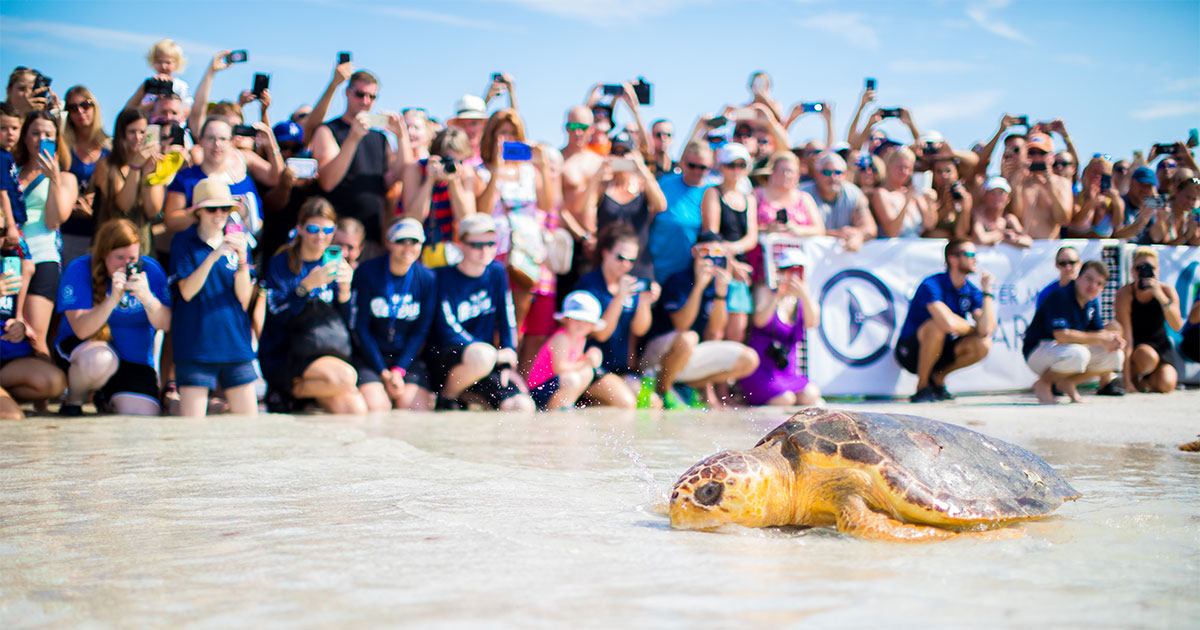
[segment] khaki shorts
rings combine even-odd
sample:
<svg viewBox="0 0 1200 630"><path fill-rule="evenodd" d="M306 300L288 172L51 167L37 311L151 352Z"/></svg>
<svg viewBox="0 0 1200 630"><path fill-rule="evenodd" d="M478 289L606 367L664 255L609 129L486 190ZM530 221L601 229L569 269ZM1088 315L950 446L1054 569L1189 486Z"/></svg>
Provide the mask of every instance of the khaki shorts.
<svg viewBox="0 0 1200 630"><path fill-rule="evenodd" d="M1081 344L1062 344L1052 341L1043 341L1036 347L1027 360L1028 367L1039 377L1048 371L1061 374L1080 374L1086 372L1106 372L1119 370L1123 364L1124 356L1122 351L1108 351L1097 345L1086 346Z"/></svg>
<svg viewBox="0 0 1200 630"><path fill-rule="evenodd" d="M748 347L740 343L731 341L708 341L697 344L688 362L676 377L676 382L689 383L705 381L715 375L733 370L743 351ZM672 344L680 333L676 330L654 338L646 345L642 359L642 370L650 369L659 370Z"/></svg>

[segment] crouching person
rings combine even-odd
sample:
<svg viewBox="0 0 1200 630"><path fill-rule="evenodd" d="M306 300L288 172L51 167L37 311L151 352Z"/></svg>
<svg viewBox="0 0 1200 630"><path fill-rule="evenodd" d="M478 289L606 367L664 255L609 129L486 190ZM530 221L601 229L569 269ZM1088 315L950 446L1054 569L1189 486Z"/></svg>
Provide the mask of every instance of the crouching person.
<svg viewBox="0 0 1200 630"><path fill-rule="evenodd" d="M1041 404L1054 404L1053 386L1068 397L1071 402L1083 402L1076 388L1081 383L1119 370L1124 360L1124 340L1116 325L1106 329L1100 318L1099 296L1110 273L1101 261L1087 261L1076 279L1051 293L1038 308L1026 332L1023 349L1029 367L1038 377L1032 389Z"/></svg>
<svg viewBox="0 0 1200 630"><path fill-rule="evenodd" d="M19 299L28 287L28 279L21 274L21 262L28 248L2 251L8 272L0 271L0 419L21 419L25 417L18 405L18 400L42 405L63 393L67 382L64 373L43 357L33 357L33 349L26 339L26 325L18 316Z"/></svg>
<svg viewBox="0 0 1200 630"><path fill-rule="evenodd" d="M540 349L531 367L528 384L532 398L540 410L571 408L584 392L597 385L604 378L610 378L617 385L625 387L618 376L607 373L602 367L604 353L597 347L586 348L589 334L605 326L599 301L589 292L576 290L565 297L562 312L555 315L561 326Z"/></svg>

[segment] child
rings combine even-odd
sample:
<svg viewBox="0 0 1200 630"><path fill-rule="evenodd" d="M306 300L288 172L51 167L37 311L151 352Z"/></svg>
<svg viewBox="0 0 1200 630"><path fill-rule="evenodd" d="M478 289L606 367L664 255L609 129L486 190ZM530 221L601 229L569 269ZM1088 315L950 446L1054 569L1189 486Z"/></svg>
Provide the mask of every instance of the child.
<svg viewBox="0 0 1200 630"><path fill-rule="evenodd" d="M549 339L539 352L532 365L528 382L531 396L540 410L570 408L595 380L605 374L600 368L603 358L599 348L594 347L584 350L590 332L603 328L602 311L599 302L593 295L585 291L576 291L567 295L563 303L563 311L555 315L562 325Z"/></svg>
<svg viewBox="0 0 1200 630"><path fill-rule="evenodd" d="M3 215L4 229L0 229L0 246L15 248L20 237L20 226L26 219L22 194L17 183L18 171L10 152L19 139L22 117L10 103L4 101L0 106L0 211Z"/></svg>
<svg viewBox="0 0 1200 630"><path fill-rule="evenodd" d="M183 71L186 66L186 60L179 45L170 39L165 39L153 44L147 56L148 63L155 73L151 78L172 81L172 92L178 95L185 105L190 103L189 88L186 82L174 75ZM127 104L126 109L133 107L140 103L144 105L152 103L156 100L156 96L145 94L144 82L135 95L136 101Z"/></svg>

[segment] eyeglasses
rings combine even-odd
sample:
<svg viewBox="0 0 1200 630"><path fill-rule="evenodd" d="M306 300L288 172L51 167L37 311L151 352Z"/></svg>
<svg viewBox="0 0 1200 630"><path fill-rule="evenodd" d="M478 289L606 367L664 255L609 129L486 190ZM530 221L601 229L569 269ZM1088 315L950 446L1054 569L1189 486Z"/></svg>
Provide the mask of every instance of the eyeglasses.
<svg viewBox="0 0 1200 630"><path fill-rule="evenodd" d="M840 176L844 174L844 170L838 170L824 169L820 171L825 177L829 177Z"/></svg>
<svg viewBox="0 0 1200 630"><path fill-rule="evenodd" d="M491 241L464 241L464 245L477 250L482 250L491 247L495 247L497 243L494 239Z"/></svg>
<svg viewBox="0 0 1200 630"><path fill-rule="evenodd" d="M205 136L202 140L215 144L228 143L232 142L232 136Z"/></svg>
<svg viewBox="0 0 1200 630"><path fill-rule="evenodd" d="M228 213L232 212L232 206L213 206L201 208L208 213L212 213L223 212Z"/></svg>
<svg viewBox="0 0 1200 630"><path fill-rule="evenodd" d="M368 92L361 90L357 90L353 91L358 98L366 98L369 100L373 101L377 99L377 94Z"/></svg>
<svg viewBox="0 0 1200 630"><path fill-rule="evenodd" d="M391 242L398 245L410 247L416 245L421 242L414 238L400 238Z"/></svg>
<svg viewBox="0 0 1200 630"><path fill-rule="evenodd" d="M747 168L747 164L743 161L734 161L736 162L727 163L721 166L726 168L735 169L743 169Z"/></svg>
<svg viewBox="0 0 1200 630"><path fill-rule="evenodd" d="M1072 259L1070 260L1056 260L1056 266L1061 267L1067 267L1081 263L1079 259Z"/></svg>
<svg viewBox="0 0 1200 630"><path fill-rule="evenodd" d="M618 261L625 263L633 264L637 259L620 254L615 255Z"/></svg>
<svg viewBox="0 0 1200 630"><path fill-rule="evenodd" d="M586 123L578 122L569 122L565 124L568 131L583 131L589 129L590 125Z"/></svg>
<svg viewBox="0 0 1200 630"><path fill-rule="evenodd" d="M94 106L94 102L91 100L86 100L75 103L68 103L65 108L69 113L78 112L84 110L91 110Z"/></svg>
<svg viewBox="0 0 1200 630"><path fill-rule="evenodd" d="M708 165L689 162L684 165L684 167L693 170L706 170L711 169L709 165Z"/></svg>
<svg viewBox="0 0 1200 630"><path fill-rule="evenodd" d="M331 235L336 231L334 226L323 227L313 224L308 224L304 226L304 230L308 233L314 235L322 233L326 235Z"/></svg>

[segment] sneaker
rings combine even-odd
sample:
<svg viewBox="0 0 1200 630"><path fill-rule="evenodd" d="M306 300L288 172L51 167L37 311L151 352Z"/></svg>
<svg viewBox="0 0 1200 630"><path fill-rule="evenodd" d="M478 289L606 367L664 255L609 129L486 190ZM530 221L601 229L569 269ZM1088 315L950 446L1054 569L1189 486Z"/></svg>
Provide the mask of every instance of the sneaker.
<svg viewBox="0 0 1200 630"><path fill-rule="evenodd" d="M938 385L931 385L939 401L945 401L954 400L955 396L947 390L944 384Z"/></svg>
<svg viewBox="0 0 1200 630"><path fill-rule="evenodd" d="M926 386L918 391L910 397L910 402L915 403L938 402L941 400L935 388L931 386Z"/></svg>
<svg viewBox="0 0 1200 630"><path fill-rule="evenodd" d="M1110 396L1117 397L1124 396L1126 392L1119 380L1113 379L1112 381L1097 390L1096 395L1103 396Z"/></svg>
<svg viewBox="0 0 1200 630"><path fill-rule="evenodd" d="M60 416L71 417L80 417L84 415L84 413L81 405L64 404L60 407L59 414Z"/></svg>
<svg viewBox="0 0 1200 630"><path fill-rule="evenodd" d="M460 411L464 409L464 406L459 399L450 399L444 398L439 395L437 398L435 405L435 410L442 411Z"/></svg>
<svg viewBox="0 0 1200 630"><path fill-rule="evenodd" d="M687 409L688 405L673 388L663 396L663 410Z"/></svg>

